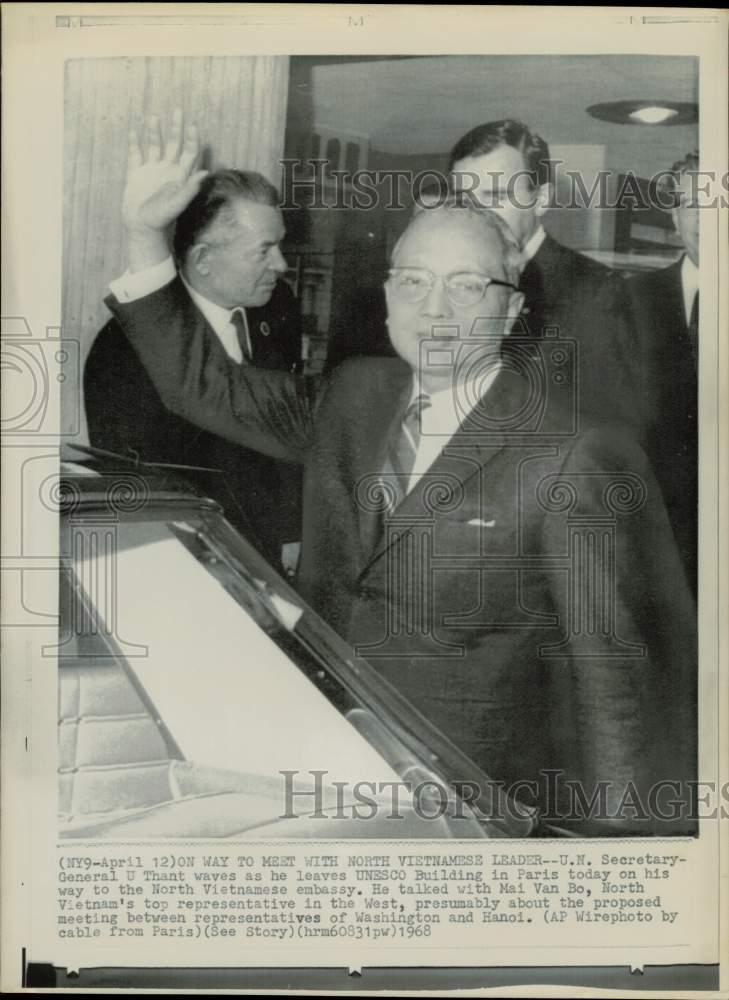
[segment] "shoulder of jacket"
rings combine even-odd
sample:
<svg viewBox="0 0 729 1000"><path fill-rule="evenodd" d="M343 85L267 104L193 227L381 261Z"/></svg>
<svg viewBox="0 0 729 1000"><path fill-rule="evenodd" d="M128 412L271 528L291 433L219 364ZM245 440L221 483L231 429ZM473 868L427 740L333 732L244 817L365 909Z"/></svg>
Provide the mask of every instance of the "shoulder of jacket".
<svg viewBox="0 0 729 1000"><path fill-rule="evenodd" d="M87 355L87 362L97 360L103 355L111 353L115 354L133 352L131 345L125 335L122 327L116 318L112 316L97 333L92 342Z"/></svg>
<svg viewBox="0 0 729 1000"><path fill-rule="evenodd" d="M544 247L546 252L552 256L558 269L566 275L578 276L584 279L600 282L613 273L613 269L582 252L574 249L548 235Z"/></svg>
<svg viewBox="0 0 729 1000"><path fill-rule="evenodd" d="M601 468L606 472L630 469L641 470L641 476L648 467L648 460L632 429L627 425L619 422L607 423L586 419L582 423L579 433L573 438L565 452L564 459L565 466L573 466L577 472L581 465Z"/></svg>
<svg viewBox="0 0 729 1000"><path fill-rule="evenodd" d="M408 369L406 363L399 358L395 358L375 356L359 356L347 359L333 369L328 377L328 383L333 386L360 384L365 383L369 385L388 382L395 378L401 378L407 375Z"/></svg>

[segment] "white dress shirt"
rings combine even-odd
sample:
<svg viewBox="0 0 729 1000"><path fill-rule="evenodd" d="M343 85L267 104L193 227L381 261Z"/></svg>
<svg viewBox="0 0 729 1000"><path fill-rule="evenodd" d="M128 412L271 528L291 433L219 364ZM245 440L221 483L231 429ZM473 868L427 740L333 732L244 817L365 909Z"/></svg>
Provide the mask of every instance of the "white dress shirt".
<svg viewBox="0 0 729 1000"><path fill-rule="evenodd" d="M528 240L522 249L522 260L524 265L530 261L536 254L541 246L547 235L543 226L539 225L537 229Z"/></svg>
<svg viewBox="0 0 729 1000"><path fill-rule="evenodd" d="M218 338L229 358L240 365L244 360L236 329L232 322L233 312L239 311L244 319L246 336L248 341L249 356L252 356L250 336L245 309L230 310L220 306L204 297L189 285L182 274L179 275L194 303L199 309ZM140 271L132 273L128 271L120 278L110 282L110 289L119 302L132 302L158 290L173 280L177 273L173 260L170 255L162 262Z"/></svg>
<svg viewBox="0 0 729 1000"><path fill-rule="evenodd" d="M407 490L408 494L433 464L450 441L462 422L489 390L501 368L501 362L496 362L484 378L481 372L478 377L458 383L454 386L429 394L430 405L421 412L421 434L413 468L409 480ZM424 391L414 374L410 404Z"/></svg>
<svg viewBox="0 0 729 1000"><path fill-rule="evenodd" d="M681 269L681 276L685 317L687 325L689 325L695 297L698 292L699 282L699 270L691 260L688 255L685 255L682 262Z"/></svg>

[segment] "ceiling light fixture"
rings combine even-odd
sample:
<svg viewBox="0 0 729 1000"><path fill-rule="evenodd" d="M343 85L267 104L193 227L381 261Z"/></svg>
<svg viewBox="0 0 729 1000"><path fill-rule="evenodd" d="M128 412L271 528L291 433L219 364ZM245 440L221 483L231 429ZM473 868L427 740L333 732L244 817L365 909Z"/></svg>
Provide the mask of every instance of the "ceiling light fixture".
<svg viewBox="0 0 729 1000"><path fill-rule="evenodd" d="M664 126L695 124L698 119L698 107L695 103L651 100L631 100L610 102L593 105L586 109L588 114L595 118L617 124Z"/></svg>
<svg viewBox="0 0 729 1000"><path fill-rule="evenodd" d="M674 109L661 106L649 106L629 113L629 117L635 121L645 124L662 124L676 116L678 112Z"/></svg>

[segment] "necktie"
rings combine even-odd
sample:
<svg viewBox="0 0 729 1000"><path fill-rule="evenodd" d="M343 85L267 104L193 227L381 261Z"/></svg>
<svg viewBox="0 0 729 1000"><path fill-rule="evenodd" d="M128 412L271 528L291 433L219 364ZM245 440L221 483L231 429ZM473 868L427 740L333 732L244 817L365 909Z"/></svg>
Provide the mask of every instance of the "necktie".
<svg viewBox="0 0 729 1000"><path fill-rule="evenodd" d="M414 467L420 442L422 414L430 405L430 397L426 394L420 393L408 406L398 433L390 443L388 448L385 474L383 478L385 485L385 492L390 510L394 510L402 502L408 491L409 479Z"/></svg>
<svg viewBox="0 0 729 1000"><path fill-rule="evenodd" d="M527 327L527 335L533 338L539 338L543 336L543 330L545 323L545 303L544 298L543 275L538 265L532 259L526 263L519 285L520 290L525 296L523 309L524 317Z"/></svg>
<svg viewBox="0 0 729 1000"><path fill-rule="evenodd" d="M248 363L253 363L253 351L247 321L244 310L240 309L235 309L231 315L231 322L235 329L244 361Z"/></svg>
<svg viewBox="0 0 729 1000"><path fill-rule="evenodd" d="M699 293L698 290L695 294L690 316L689 325L689 337L691 349L695 366L698 366L698 336L699 314Z"/></svg>

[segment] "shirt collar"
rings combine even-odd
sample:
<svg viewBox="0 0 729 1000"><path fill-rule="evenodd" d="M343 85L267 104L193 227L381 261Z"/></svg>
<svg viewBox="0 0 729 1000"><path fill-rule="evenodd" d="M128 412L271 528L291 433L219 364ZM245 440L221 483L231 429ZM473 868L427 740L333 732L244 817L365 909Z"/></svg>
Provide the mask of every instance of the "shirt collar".
<svg viewBox="0 0 729 1000"><path fill-rule="evenodd" d="M195 290L185 279L184 275L180 271L180 276L191 298L212 328L219 337L224 333L231 322L232 313L236 310L227 309L211 301Z"/></svg>
<svg viewBox="0 0 729 1000"><path fill-rule="evenodd" d="M540 224L536 230L525 244L522 250L522 257L524 265L528 262L536 255L547 235L544 227Z"/></svg>
<svg viewBox="0 0 729 1000"><path fill-rule="evenodd" d="M460 399L471 405L459 405L460 417L464 418L486 394L491 387L502 366L501 360L495 362L484 378L482 370L461 382L457 390L450 386L432 393L425 393L421 386L417 373L413 373L412 388L408 406L423 392L429 397L431 410L442 412L451 409L455 415L454 399L456 390Z"/></svg>

